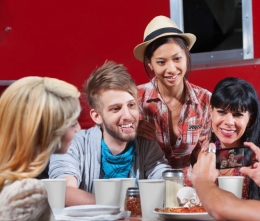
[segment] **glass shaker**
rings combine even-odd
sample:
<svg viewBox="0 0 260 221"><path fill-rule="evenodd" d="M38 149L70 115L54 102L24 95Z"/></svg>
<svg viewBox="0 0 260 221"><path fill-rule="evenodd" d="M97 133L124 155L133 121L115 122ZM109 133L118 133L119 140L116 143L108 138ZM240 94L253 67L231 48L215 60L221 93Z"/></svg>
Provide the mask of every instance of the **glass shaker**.
<svg viewBox="0 0 260 221"><path fill-rule="evenodd" d="M131 187L126 190L125 206L125 210L127 211L131 211L131 217L137 217L142 215L141 209L141 205L139 192L139 188L135 187Z"/></svg>
<svg viewBox="0 0 260 221"><path fill-rule="evenodd" d="M177 198L177 194L178 190L184 186L184 174L182 170L176 170L172 169L174 170L167 170L163 172L163 177L165 180L165 192L164 203L164 207L168 207L172 208L173 207L179 207L179 204Z"/></svg>

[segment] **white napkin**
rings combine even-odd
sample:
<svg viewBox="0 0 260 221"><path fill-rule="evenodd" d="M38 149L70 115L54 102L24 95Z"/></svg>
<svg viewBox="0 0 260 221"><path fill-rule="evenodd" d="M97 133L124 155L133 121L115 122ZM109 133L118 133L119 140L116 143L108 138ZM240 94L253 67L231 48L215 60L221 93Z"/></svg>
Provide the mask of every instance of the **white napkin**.
<svg viewBox="0 0 260 221"><path fill-rule="evenodd" d="M130 217L131 213L130 211L121 211L121 212L115 215L101 215L89 217L75 217L64 215L55 215L55 220L59 220L66 221L71 220L69 221L76 220L78 221L83 220L81 221L88 220L108 220L106 221L122 219Z"/></svg>

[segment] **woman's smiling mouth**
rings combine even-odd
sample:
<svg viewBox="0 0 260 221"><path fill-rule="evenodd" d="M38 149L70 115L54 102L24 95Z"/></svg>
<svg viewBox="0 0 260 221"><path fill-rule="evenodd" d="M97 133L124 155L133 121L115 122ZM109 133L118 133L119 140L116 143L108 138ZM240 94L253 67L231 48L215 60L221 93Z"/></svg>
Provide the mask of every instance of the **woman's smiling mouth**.
<svg viewBox="0 0 260 221"><path fill-rule="evenodd" d="M167 79L168 82L172 82L176 81L177 78L179 74L177 74L173 76L166 76L165 79Z"/></svg>
<svg viewBox="0 0 260 221"><path fill-rule="evenodd" d="M220 128L221 131L223 135L227 136L231 136L237 131L235 130L229 130Z"/></svg>

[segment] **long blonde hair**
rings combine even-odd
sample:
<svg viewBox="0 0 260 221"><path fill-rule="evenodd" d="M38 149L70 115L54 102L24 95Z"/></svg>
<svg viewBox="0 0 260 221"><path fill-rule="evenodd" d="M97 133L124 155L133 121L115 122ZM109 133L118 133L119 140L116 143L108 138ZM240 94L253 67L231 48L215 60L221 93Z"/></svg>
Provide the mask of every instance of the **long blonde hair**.
<svg viewBox="0 0 260 221"><path fill-rule="evenodd" d="M35 177L41 173L47 165L50 155L55 151L59 144L62 136L65 132L77 119L81 110L78 100L80 93L76 87L68 83L54 78L40 77L26 77L16 81L6 89L0 98L0 191L6 180L13 182L13 181L30 177Z"/></svg>

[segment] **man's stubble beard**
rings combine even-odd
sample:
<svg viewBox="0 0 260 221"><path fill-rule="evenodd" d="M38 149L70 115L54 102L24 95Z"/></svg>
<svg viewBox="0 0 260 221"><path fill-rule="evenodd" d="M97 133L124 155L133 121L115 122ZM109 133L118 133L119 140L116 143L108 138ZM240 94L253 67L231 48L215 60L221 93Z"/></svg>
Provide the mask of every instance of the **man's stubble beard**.
<svg viewBox="0 0 260 221"><path fill-rule="evenodd" d="M136 129L134 134L132 134L126 135L126 133L123 137L123 134L113 129L113 127L108 124L107 124L104 120L102 125L103 131L105 127L105 129L109 135L118 140L123 142L127 142L131 141L136 138L137 133L137 129Z"/></svg>

